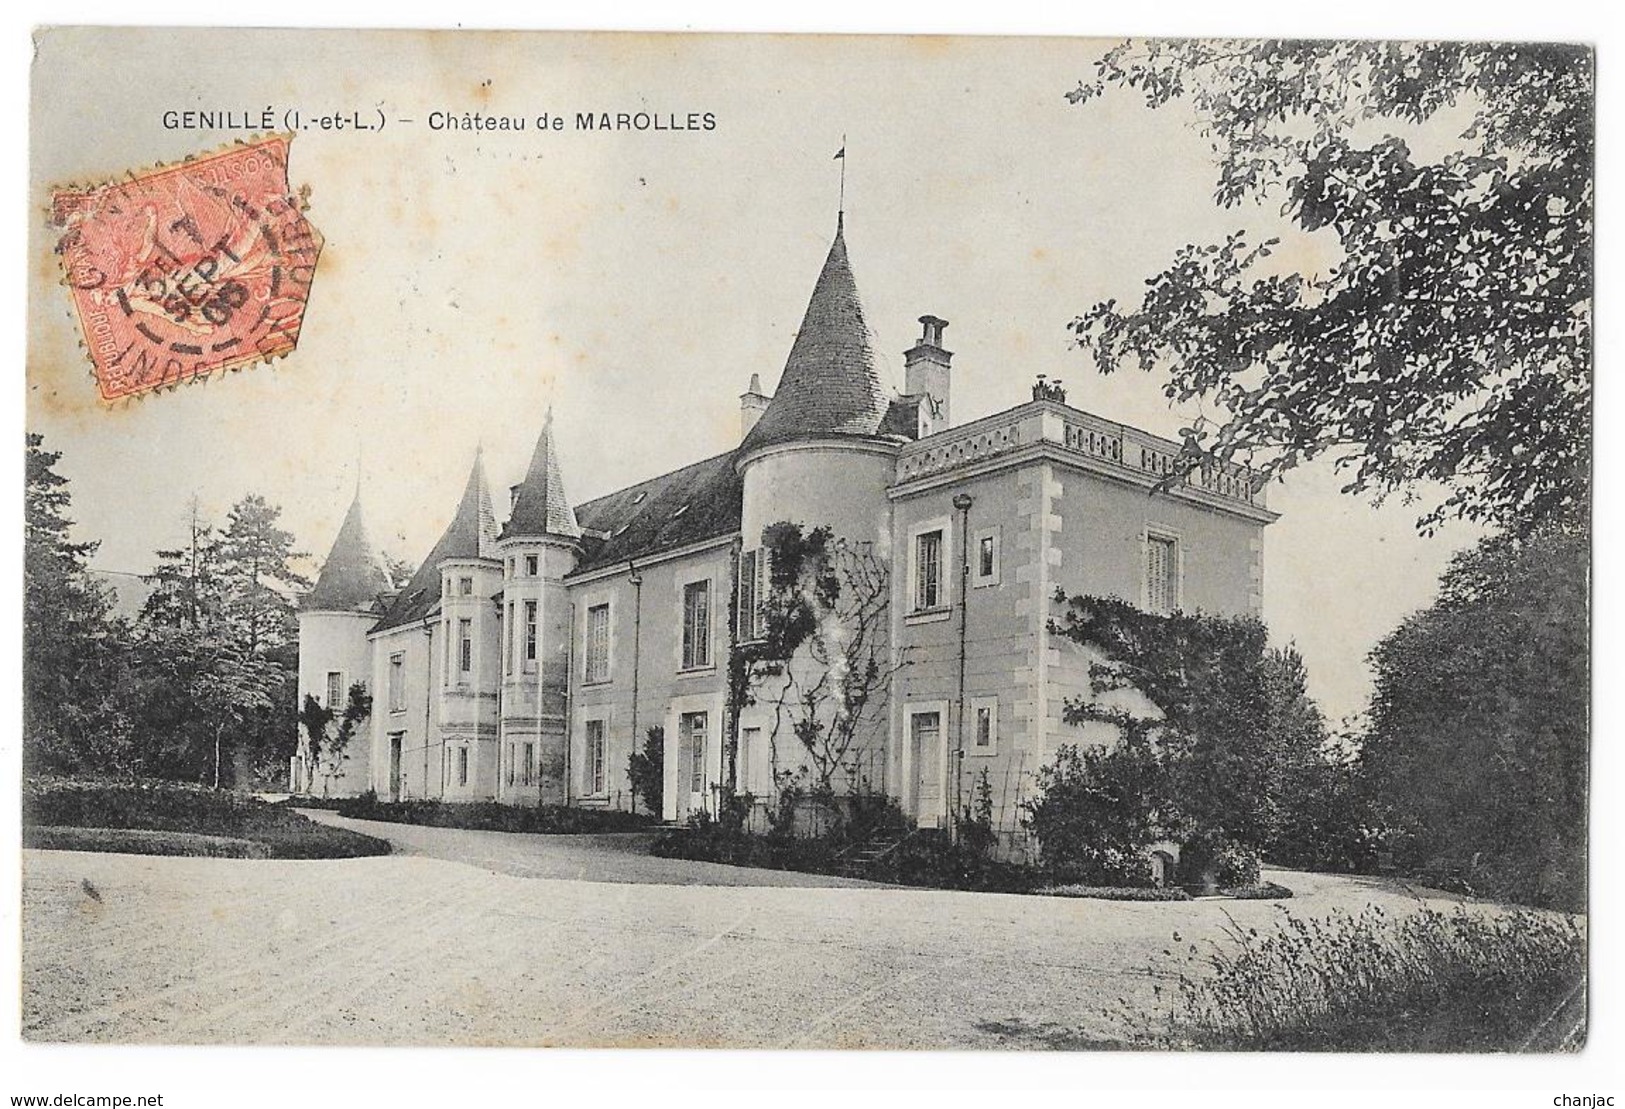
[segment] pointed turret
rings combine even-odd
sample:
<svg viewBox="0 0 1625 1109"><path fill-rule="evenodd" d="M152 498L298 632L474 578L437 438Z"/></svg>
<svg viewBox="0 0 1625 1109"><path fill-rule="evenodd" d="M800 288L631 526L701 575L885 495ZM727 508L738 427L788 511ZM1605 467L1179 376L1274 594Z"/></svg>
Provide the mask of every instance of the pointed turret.
<svg viewBox="0 0 1625 1109"><path fill-rule="evenodd" d="M482 450L478 450L453 519L376 629L383 630L417 619L430 610L440 598L442 586L440 563L450 559L496 559L497 530L491 499L484 472Z"/></svg>
<svg viewBox="0 0 1625 1109"><path fill-rule="evenodd" d="M308 611L366 611L376 604L380 596L393 588L387 571L371 545L366 530L358 491L353 499L335 540L325 560L313 589L303 600L301 607Z"/></svg>
<svg viewBox="0 0 1625 1109"><path fill-rule="evenodd" d="M561 470L553 440L552 427L552 412L549 408L524 481L514 487L511 514L500 536L504 540L520 536L554 536L578 541L583 533L565 494Z"/></svg>
<svg viewBox="0 0 1625 1109"><path fill-rule="evenodd" d="M433 565L446 559L461 558L496 558L495 545L498 535L493 506L483 467L483 448L477 448L474 461L454 518L425 565Z"/></svg>
<svg viewBox="0 0 1625 1109"><path fill-rule="evenodd" d="M831 437L876 435L886 412L889 398L880 377L867 324L848 259L843 216L838 218L837 232L814 289L773 398L742 443L745 451L784 442Z"/></svg>

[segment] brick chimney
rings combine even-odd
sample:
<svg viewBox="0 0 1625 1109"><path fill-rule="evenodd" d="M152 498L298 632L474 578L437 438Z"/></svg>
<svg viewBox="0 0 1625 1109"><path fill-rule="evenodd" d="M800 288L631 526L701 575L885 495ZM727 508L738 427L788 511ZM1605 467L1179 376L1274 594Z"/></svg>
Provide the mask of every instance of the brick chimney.
<svg viewBox="0 0 1625 1109"><path fill-rule="evenodd" d="M762 392L758 374L752 373L747 391L740 396L741 410L741 441L749 434L767 407L771 398Z"/></svg>
<svg viewBox="0 0 1625 1109"><path fill-rule="evenodd" d="M949 396L951 352L943 348L943 332L948 325L947 321L931 315L919 317L923 335L912 348L905 352L905 392L910 395L924 395L930 399L921 405L921 437L949 427Z"/></svg>

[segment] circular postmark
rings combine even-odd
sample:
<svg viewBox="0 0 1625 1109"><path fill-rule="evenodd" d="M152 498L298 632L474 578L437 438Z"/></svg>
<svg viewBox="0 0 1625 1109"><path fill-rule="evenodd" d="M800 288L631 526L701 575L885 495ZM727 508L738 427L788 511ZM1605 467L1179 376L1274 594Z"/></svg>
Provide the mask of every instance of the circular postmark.
<svg viewBox="0 0 1625 1109"><path fill-rule="evenodd" d="M287 185L288 136L273 136L86 190L59 190L52 196L52 223L61 231L56 246L101 397L110 402L287 354L295 347L323 241Z"/></svg>

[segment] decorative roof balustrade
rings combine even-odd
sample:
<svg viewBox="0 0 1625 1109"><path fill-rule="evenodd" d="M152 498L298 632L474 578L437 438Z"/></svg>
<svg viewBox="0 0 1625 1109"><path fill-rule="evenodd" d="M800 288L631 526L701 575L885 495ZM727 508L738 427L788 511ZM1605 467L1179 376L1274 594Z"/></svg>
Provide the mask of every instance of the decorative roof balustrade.
<svg viewBox="0 0 1625 1109"><path fill-rule="evenodd" d="M1181 444L1051 401L1039 400L908 444L900 451L897 474L899 484L941 474L1041 443L1049 443L1098 467L1160 481L1178 472ZM1206 464L1172 483L1173 489L1197 489L1220 499L1263 509L1265 498L1252 473L1242 466Z"/></svg>

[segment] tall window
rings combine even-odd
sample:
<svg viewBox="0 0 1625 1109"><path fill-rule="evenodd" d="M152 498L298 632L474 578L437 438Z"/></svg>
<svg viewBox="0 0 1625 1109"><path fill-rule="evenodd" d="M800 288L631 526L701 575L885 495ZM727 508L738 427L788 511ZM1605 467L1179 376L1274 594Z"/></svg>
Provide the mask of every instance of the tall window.
<svg viewBox="0 0 1625 1109"><path fill-rule="evenodd" d="M469 747L464 746L457 748L457 785L462 786L468 785L469 771Z"/></svg>
<svg viewBox="0 0 1625 1109"><path fill-rule="evenodd" d="M389 711L394 712L404 711L405 706L404 687L404 652L390 655L387 688Z"/></svg>
<svg viewBox="0 0 1625 1109"><path fill-rule="evenodd" d="M996 696L974 698L971 703L972 745L973 752L981 754L992 754L996 750L998 739L998 702Z"/></svg>
<svg viewBox="0 0 1625 1109"><path fill-rule="evenodd" d="M533 554L525 556L525 572L527 576L534 577L538 575L538 556Z"/></svg>
<svg viewBox="0 0 1625 1109"><path fill-rule="evenodd" d="M537 648L537 600L525 600L524 605L524 668L528 671L536 670Z"/></svg>
<svg viewBox="0 0 1625 1109"><path fill-rule="evenodd" d="M334 711L338 711L343 707L344 689L342 672L330 671L326 673L326 696L325 707Z"/></svg>
<svg viewBox="0 0 1625 1109"><path fill-rule="evenodd" d="M711 586L707 580L684 585L683 598L682 668L689 669L709 666L711 661L711 625L710 612Z"/></svg>
<svg viewBox="0 0 1625 1109"><path fill-rule="evenodd" d="M1148 611L1157 614L1170 614L1179 607L1177 546L1175 539L1150 535L1147 544L1146 590Z"/></svg>
<svg viewBox="0 0 1625 1109"><path fill-rule="evenodd" d="M761 605L765 592L766 562L765 552L758 549L741 553L739 568L738 626L740 641L749 642L762 637L761 616Z"/></svg>
<svg viewBox="0 0 1625 1109"><path fill-rule="evenodd" d="M471 596L473 593L473 577L459 577L458 584L458 593L462 596Z"/></svg>
<svg viewBox="0 0 1625 1109"><path fill-rule="evenodd" d="M535 773L536 769L535 756L535 743L526 741L523 745L523 759L522 763L523 771L523 784L528 785L535 784Z"/></svg>
<svg viewBox="0 0 1625 1109"><path fill-rule="evenodd" d="M472 620L466 619L458 619L458 655L460 671L465 674L471 673L473 660Z"/></svg>
<svg viewBox="0 0 1625 1109"><path fill-rule="evenodd" d="M506 604L504 624L504 673L511 673L513 669L512 665L514 646L514 603L510 601Z"/></svg>
<svg viewBox="0 0 1625 1109"><path fill-rule="evenodd" d="M609 623L610 607L607 603L590 607L587 612L585 655L583 681L588 683L603 682L609 680Z"/></svg>
<svg viewBox="0 0 1625 1109"><path fill-rule="evenodd" d="M583 764L583 790L586 795L597 796L607 792L606 778L605 721L600 719L586 721L586 734Z"/></svg>
<svg viewBox="0 0 1625 1109"><path fill-rule="evenodd" d="M684 713L681 718L681 728L689 753L688 775L690 792L698 794L705 791L705 764L708 717L706 712Z"/></svg>
<svg viewBox="0 0 1625 1109"><path fill-rule="evenodd" d="M916 585L915 610L934 609L943 606L942 570L943 532L939 530L921 533L916 539Z"/></svg>

